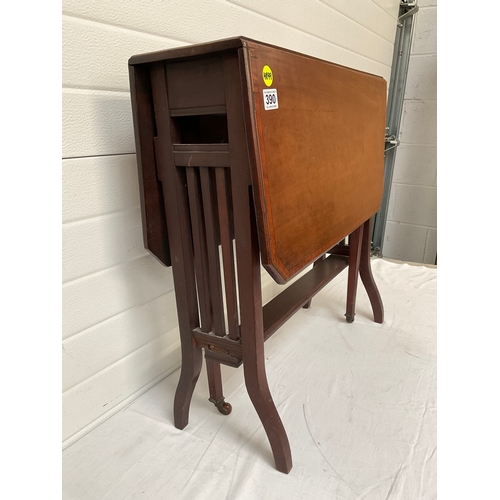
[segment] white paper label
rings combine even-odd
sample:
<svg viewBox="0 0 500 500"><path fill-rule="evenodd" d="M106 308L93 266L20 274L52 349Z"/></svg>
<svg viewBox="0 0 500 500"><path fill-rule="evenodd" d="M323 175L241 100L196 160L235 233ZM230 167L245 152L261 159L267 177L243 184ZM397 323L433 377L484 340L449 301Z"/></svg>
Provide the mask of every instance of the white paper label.
<svg viewBox="0 0 500 500"><path fill-rule="evenodd" d="M265 110L278 109L278 103L277 90L275 89L264 89L263 92L264 104Z"/></svg>

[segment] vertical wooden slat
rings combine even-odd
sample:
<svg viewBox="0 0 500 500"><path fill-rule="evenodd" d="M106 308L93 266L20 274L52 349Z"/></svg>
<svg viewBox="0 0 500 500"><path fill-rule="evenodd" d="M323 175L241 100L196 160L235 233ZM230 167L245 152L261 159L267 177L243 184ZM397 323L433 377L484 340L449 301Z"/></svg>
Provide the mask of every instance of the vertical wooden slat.
<svg viewBox="0 0 500 500"><path fill-rule="evenodd" d="M202 207L201 194L197 169L193 168L186 168L188 196L191 218L192 231L193 235L195 268L199 302L201 330L207 333L211 331L212 324L211 317L211 306L209 285L206 236Z"/></svg>
<svg viewBox="0 0 500 500"><path fill-rule="evenodd" d="M213 330L216 335L221 336L225 336L225 330L223 304L218 243L218 229L216 225L216 207L212 189L213 185L209 169L206 167L200 167L200 174L202 197L207 243L207 249L209 273L209 286L211 295L213 310Z"/></svg>
<svg viewBox="0 0 500 500"><path fill-rule="evenodd" d="M229 337L234 340L239 339L239 328L236 291L235 270L234 256L232 240L230 233L230 223L228 205L229 200L228 193L229 185L227 179L227 169L223 168L216 168L215 173L218 207L219 222L222 251L227 314Z"/></svg>

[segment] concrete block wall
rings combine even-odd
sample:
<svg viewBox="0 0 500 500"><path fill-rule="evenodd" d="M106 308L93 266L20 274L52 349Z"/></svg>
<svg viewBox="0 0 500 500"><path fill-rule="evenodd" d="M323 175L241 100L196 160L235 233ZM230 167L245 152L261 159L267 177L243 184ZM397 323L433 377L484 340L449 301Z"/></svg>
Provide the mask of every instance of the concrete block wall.
<svg viewBox="0 0 500 500"><path fill-rule="evenodd" d="M420 0L416 18L406 88L400 136L401 145L397 149L393 181L391 191L386 231L382 250L384 257L421 263L434 264L436 258L437 244L437 65L436 31L437 7L436 0Z"/></svg>
<svg viewBox="0 0 500 500"><path fill-rule="evenodd" d="M181 0L120 1L64 0L63 5L63 302L63 446L69 445L180 366L178 331L171 269L164 267L143 249L135 153L126 60L134 54L240 35L271 43L389 78L398 9L398 0L358 0L354 2L339 0L303 0L266 2L262 0L199 0L188 2ZM263 273L264 301L268 300L282 289Z"/></svg>

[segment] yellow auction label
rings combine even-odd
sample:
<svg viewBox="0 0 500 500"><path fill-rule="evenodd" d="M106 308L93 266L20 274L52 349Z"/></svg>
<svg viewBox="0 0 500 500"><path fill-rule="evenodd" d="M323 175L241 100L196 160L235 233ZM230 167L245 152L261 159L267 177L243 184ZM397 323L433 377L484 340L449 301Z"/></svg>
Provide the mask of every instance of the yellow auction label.
<svg viewBox="0 0 500 500"><path fill-rule="evenodd" d="M266 86L271 86L273 82L273 74L271 68L267 65L265 65L262 70L262 74L263 80Z"/></svg>

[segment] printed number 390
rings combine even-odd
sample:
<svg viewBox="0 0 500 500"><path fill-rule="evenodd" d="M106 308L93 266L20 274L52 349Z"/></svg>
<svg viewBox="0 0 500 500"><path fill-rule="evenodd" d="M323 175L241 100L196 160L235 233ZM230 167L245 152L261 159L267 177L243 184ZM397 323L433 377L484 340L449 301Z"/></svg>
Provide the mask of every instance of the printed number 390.
<svg viewBox="0 0 500 500"><path fill-rule="evenodd" d="M269 94L265 96L266 101L266 105L269 105L276 104L276 95L274 94Z"/></svg>
<svg viewBox="0 0 500 500"><path fill-rule="evenodd" d="M278 101L277 90L275 89L264 89L263 91L264 105L265 110L278 109Z"/></svg>

